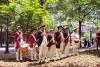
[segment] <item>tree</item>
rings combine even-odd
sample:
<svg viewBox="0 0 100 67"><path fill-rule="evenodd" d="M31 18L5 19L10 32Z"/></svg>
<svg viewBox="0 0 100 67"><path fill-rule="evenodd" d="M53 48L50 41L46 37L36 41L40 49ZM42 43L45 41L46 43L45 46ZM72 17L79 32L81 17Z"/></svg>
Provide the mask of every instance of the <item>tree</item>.
<svg viewBox="0 0 100 67"><path fill-rule="evenodd" d="M47 24L46 28L49 24L48 22L50 21L50 23L51 24L54 22L51 22L52 21L52 17L51 20L49 17L45 18L43 17L47 16L51 16L51 14L48 10L47 8L48 6L53 4L57 2L59 0L20 0L22 1L18 0L9 0L9 4L7 5L8 4L1 5L2 10L1 8L1 14L4 14L4 11L6 14L7 10L8 7L8 11L10 12L11 18L10 16L11 20L10 18L11 23L10 24L12 27L13 31L14 31L17 24L23 25L24 29L22 30L27 31L27 34L30 30L30 26L32 29L33 26L37 28L38 30L39 25L43 24ZM49 20L48 21L43 21L45 20ZM5 5L6 8L4 8Z"/></svg>
<svg viewBox="0 0 100 67"><path fill-rule="evenodd" d="M10 14L9 7L7 7L8 3L8 2L7 0L7 5L4 5L0 6L1 8L1 13L0 11L1 15L1 16L5 16L6 22L7 23L5 23L7 27L6 28L6 35L4 36L6 36L5 40L6 44L5 53L9 53L8 42L8 31L9 19Z"/></svg>
<svg viewBox="0 0 100 67"><path fill-rule="evenodd" d="M2 1L4 2L0 4L0 17L1 17L0 19L2 19L1 21L0 24L6 24L7 26L7 31L6 46L6 51L4 52L8 53L9 52L8 47L8 26L12 27L12 31L13 29L12 33L15 31L17 23L18 24L19 24L23 26L23 30L27 32L25 33L28 34L30 30L30 29L34 27L38 29L39 25L43 24L41 23L46 24L46 27L49 28L53 27L52 24L53 22L51 17L50 19L51 14L49 12L47 8L46 10L47 6L49 6L51 4L55 3L59 0L44 0L46 1L42 0L8 0L10 1L6 0L8 1ZM1 18L5 18L3 19Z"/></svg>
<svg viewBox="0 0 100 67"><path fill-rule="evenodd" d="M98 0L59 0L58 4L57 5L57 11L56 9L57 12L62 11L63 15L65 15L65 17L69 17L74 19L72 20L75 20L79 22L79 28L80 40L81 38L81 26L84 21L86 21L91 20L89 18L91 13L96 10L100 9L99 5L100 3L100 1Z"/></svg>

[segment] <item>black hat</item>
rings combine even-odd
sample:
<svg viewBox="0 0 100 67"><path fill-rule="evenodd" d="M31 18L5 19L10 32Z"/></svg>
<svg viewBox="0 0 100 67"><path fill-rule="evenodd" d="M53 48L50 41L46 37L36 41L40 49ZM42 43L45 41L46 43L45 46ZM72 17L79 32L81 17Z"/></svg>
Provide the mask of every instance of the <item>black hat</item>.
<svg viewBox="0 0 100 67"><path fill-rule="evenodd" d="M68 26L64 26L64 29L69 29L69 27Z"/></svg>
<svg viewBox="0 0 100 67"><path fill-rule="evenodd" d="M35 27L34 29L33 27L32 30L30 32L36 31Z"/></svg>
<svg viewBox="0 0 100 67"><path fill-rule="evenodd" d="M42 25L38 28L42 28L46 26L45 25Z"/></svg>
<svg viewBox="0 0 100 67"><path fill-rule="evenodd" d="M74 29L74 31L78 29L76 26Z"/></svg>
<svg viewBox="0 0 100 67"><path fill-rule="evenodd" d="M64 28L61 26L56 27L59 29L60 28Z"/></svg>
<svg viewBox="0 0 100 67"><path fill-rule="evenodd" d="M21 29L21 26L17 26L17 30Z"/></svg>

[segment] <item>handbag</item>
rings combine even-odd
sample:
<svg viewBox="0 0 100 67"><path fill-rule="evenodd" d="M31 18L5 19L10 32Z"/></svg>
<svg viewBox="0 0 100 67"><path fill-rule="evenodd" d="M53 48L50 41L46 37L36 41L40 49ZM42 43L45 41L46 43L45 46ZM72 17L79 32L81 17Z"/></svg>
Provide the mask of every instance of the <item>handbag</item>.
<svg viewBox="0 0 100 67"><path fill-rule="evenodd" d="M74 41L75 43L79 43L79 39L75 39Z"/></svg>
<svg viewBox="0 0 100 67"><path fill-rule="evenodd" d="M79 43L79 41L74 41L75 43Z"/></svg>

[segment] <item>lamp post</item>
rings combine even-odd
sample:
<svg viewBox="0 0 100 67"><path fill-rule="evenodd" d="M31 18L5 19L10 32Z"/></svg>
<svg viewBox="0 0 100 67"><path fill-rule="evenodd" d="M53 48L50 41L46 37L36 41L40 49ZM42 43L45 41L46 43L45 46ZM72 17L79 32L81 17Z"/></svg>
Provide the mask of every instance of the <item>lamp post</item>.
<svg viewBox="0 0 100 67"><path fill-rule="evenodd" d="M1 44L0 42L2 48L2 24L0 28L1 28L1 37L0 35L1 39L0 38L1 42Z"/></svg>
<svg viewBox="0 0 100 67"><path fill-rule="evenodd" d="M7 25L6 32L6 44L5 53L9 53L8 41L8 24L9 18L8 20L9 16L7 14L7 23L6 27Z"/></svg>

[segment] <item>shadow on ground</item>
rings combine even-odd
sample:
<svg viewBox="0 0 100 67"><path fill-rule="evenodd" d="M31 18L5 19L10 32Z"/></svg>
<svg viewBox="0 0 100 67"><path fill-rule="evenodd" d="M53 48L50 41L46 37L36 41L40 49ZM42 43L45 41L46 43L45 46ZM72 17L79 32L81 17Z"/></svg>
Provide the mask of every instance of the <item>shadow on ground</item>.
<svg viewBox="0 0 100 67"><path fill-rule="evenodd" d="M92 50L89 50L81 52L79 53L82 54L86 54L93 55L99 57L100 57L100 49L96 50L96 49Z"/></svg>
<svg viewBox="0 0 100 67"><path fill-rule="evenodd" d="M16 61L16 59L14 58L11 58L7 59L1 59L1 61L8 62L24 62L28 61L30 62L32 61L28 58L23 58L23 61Z"/></svg>

